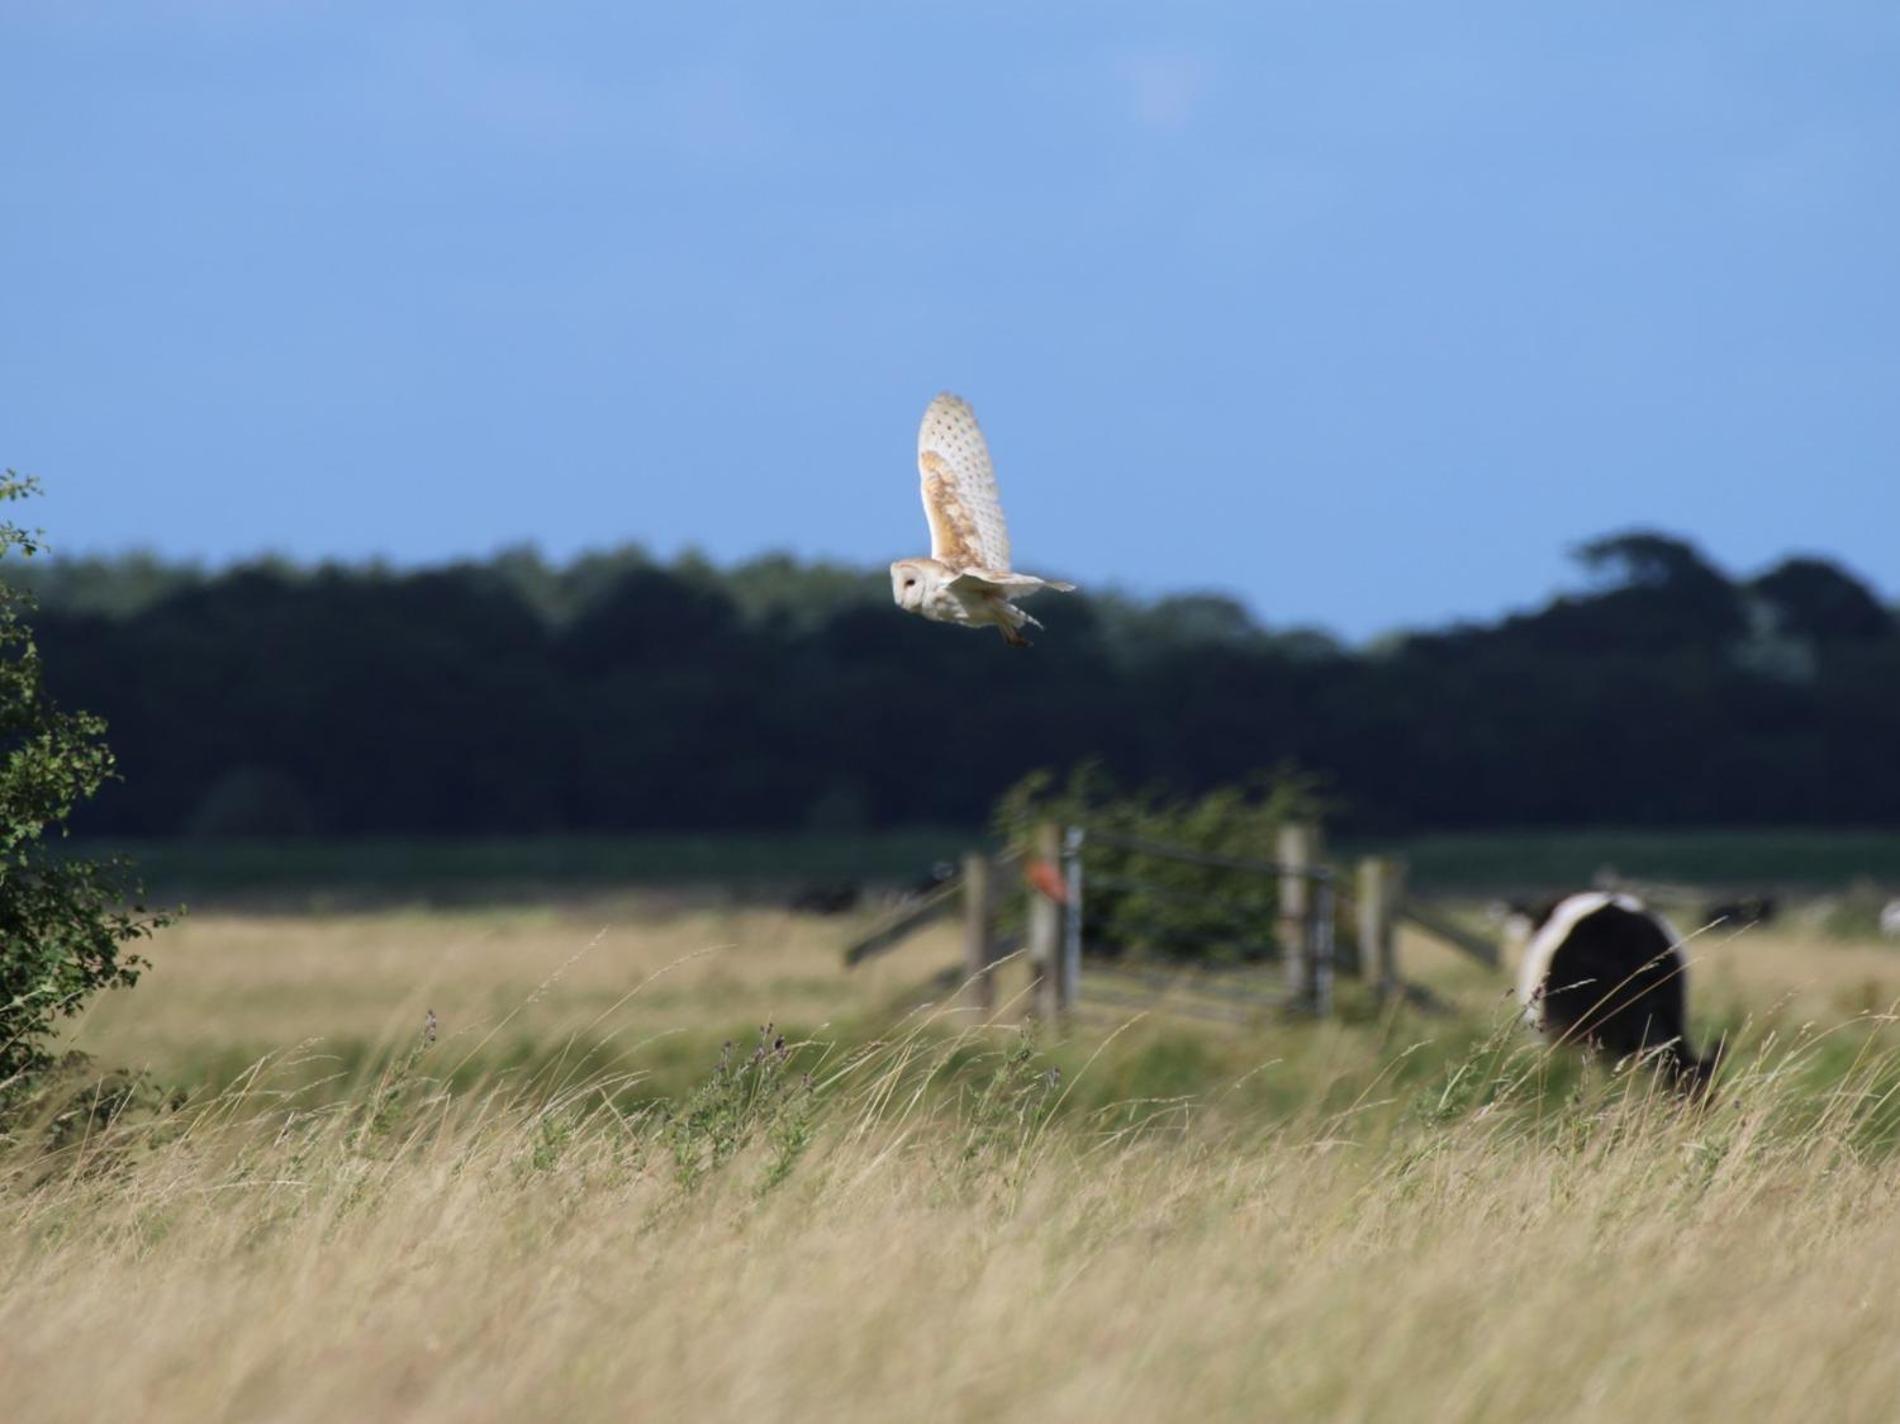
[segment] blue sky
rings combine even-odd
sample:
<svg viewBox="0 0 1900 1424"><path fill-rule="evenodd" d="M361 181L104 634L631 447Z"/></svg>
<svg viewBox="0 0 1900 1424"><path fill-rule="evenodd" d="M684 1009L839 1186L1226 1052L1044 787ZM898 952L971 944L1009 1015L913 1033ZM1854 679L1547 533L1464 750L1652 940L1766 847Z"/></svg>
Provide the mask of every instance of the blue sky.
<svg viewBox="0 0 1900 1424"><path fill-rule="evenodd" d="M912 454L916 419L940 387L968 395L990 433L1022 567L1142 592L1214 587L1237 593L1271 624L1317 622L1353 636L1528 603L1575 580L1564 551L1583 537L1639 522L1681 531L1741 569L1795 550L1827 553L1900 595L1900 8L1889 4L1124 4L594 5L152 3L131 7L0 1L0 463L41 474L50 491L34 516L67 551L149 548L216 559L267 551L425 561L532 540L553 555L630 540L730 559L773 548L875 563L924 549Z"/></svg>

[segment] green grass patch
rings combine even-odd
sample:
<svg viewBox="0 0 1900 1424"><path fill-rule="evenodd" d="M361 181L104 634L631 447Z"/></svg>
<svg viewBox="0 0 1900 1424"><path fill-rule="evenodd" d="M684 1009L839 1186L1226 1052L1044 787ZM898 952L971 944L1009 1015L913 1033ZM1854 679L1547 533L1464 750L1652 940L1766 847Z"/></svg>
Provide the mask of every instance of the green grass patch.
<svg viewBox="0 0 1900 1424"><path fill-rule="evenodd" d="M75 841L79 854L125 854L137 862L154 896L198 903L271 897L323 904L404 901L438 904L512 903L562 891L584 893L657 887L705 887L768 895L805 882L903 883L984 843L976 832L925 828L870 834L724 834L615 837L549 836L467 839L415 838ZM1834 888L1855 881L1900 887L1900 833L1814 830L1612 830L1433 833L1381 843L1344 838L1334 849L1341 860L1376 850L1405 856L1411 885L1426 893L1494 893L1576 888L1608 866L1624 877L1723 887Z"/></svg>
<svg viewBox="0 0 1900 1424"><path fill-rule="evenodd" d="M125 856L136 862L152 896L198 902L260 895L460 904L520 901L562 890L593 892L622 888L707 886L768 891L808 881L904 882L923 875L939 860L952 859L981 841L979 836L953 831L919 829L878 834L754 834L615 837L552 836L458 839L401 838L169 839L74 842L76 854Z"/></svg>
<svg viewBox="0 0 1900 1424"><path fill-rule="evenodd" d="M1900 886L1900 833L1801 829L1644 831L1608 830L1441 833L1402 839L1385 848L1346 843L1343 852L1389 848L1407 858L1410 883L1428 892L1476 892L1576 888L1607 867L1624 877L1706 886L1816 888L1840 886L1861 879Z"/></svg>

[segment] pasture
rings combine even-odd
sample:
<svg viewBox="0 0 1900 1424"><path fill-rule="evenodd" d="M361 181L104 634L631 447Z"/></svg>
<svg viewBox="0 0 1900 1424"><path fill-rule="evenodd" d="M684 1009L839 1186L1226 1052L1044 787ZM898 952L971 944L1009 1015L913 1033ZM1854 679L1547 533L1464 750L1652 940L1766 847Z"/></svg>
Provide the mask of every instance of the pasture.
<svg viewBox="0 0 1900 1424"><path fill-rule="evenodd" d="M625 885L752 884L862 876L901 882L974 846L967 829L863 833L547 835L455 839L366 836L74 842L87 854L129 854L161 897L308 906L418 899L450 904L477 904L594 895ZM1528 829L1514 832L1444 832L1336 849L1348 859L1364 851L1403 853L1419 886L1487 892L1502 886L1572 886L1586 883L1605 864L1637 879L1792 888L1839 886L1860 875L1900 883L1900 834L1848 830L1674 829L1665 831Z"/></svg>
<svg viewBox="0 0 1900 1424"><path fill-rule="evenodd" d="M99 1064L142 1068L186 1099L115 1091L88 1113L77 1075L5 1152L0 1363L17 1420L402 1419L1498 1419L1887 1417L1900 1377L1888 1340L1900 1326L1900 1220L1894 1198L1900 1041L1884 1008L1900 995L1900 953L1792 927L1698 941L1698 1026L1731 1034L1719 1105L1684 1114L1639 1074L1616 1077L1543 1052L1512 1029L1500 982L1409 942L1406 963L1460 1008L1455 1017L1211 1026L1094 1008L1047 1041L963 1021L936 970L956 959L949 926L847 977L835 953L847 925L677 892L507 910L198 916L159 940L146 984L100 1000L71 1036Z"/></svg>

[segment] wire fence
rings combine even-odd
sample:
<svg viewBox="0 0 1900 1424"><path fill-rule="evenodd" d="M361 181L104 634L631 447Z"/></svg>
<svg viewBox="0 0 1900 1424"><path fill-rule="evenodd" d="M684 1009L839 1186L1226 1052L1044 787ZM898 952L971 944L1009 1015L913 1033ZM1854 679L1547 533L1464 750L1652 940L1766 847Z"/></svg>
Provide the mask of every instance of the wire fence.
<svg viewBox="0 0 1900 1424"><path fill-rule="evenodd" d="M997 985L1006 961L1028 965L1031 993L1004 997L1042 1017L1059 1018L1085 1002L1104 1007L1142 1007L1237 1023L1274 1013L1329 1014L1341 971L1361 974L1377 1001L1392 996L1430 1007L1397 973L1394 932L1400 920L1490 967L1500 962L1495 944L1403 897L1403 864L1369 857L1349 879L1319 858L1317 832L1307 826L1283 826L1278 856L1254 858L1169 844L1100 827L1044 824L1002 856L971 852L957 875L876 926L845 949L847 968L889 951L926 926L961 911L964 947L962 981L975 1009L991 1014L998 1003ZM1350 909L1354 955L1341 961L1338 925Z"/></svg>
<svg viewBox="0 0 1900 1424"><path fill-rule="evenodd" d="M1283 966L1285 988L1271 997L1280 1007L1330 1012L1335 973L1337 889L1332 868L1313 859L1252 858L1190 848L1078 824L1062 832L1063 882L1068 888L1065 956L1069 982L1079 991L1084 947L1095 965L1133 951L1176 962L1208 958L1259 964L1277 959ZM1163 871L1179 866L1210 873L1189 887L1163 879ZM1091 918L1084 896L1107 895L1109 907ZM1101 851L1118 852L1104 869ZM1156 978L1151 971L1142 977L1153 988Z"/></svg>

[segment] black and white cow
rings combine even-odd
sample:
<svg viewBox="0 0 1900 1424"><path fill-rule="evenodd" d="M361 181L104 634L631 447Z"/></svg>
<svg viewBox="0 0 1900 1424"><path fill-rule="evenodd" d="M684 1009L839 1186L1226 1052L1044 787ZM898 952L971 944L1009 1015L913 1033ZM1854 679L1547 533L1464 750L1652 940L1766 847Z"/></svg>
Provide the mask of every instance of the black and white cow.
<svg viewBox="0 0 1900 1424"><path fill-rule="evenodd" d="M1630 895L1595 892L1573 895L1526 915L1529 937L1520 967L1518 992L1525 1022L1553 1042L1580 1043L1613 1060L1648 1054L1675 1085L1695 1096L1707 1090L1716 1059L1695 1056L1687 1040L1686 963L1679 936L1664 918Z"/></svg>

